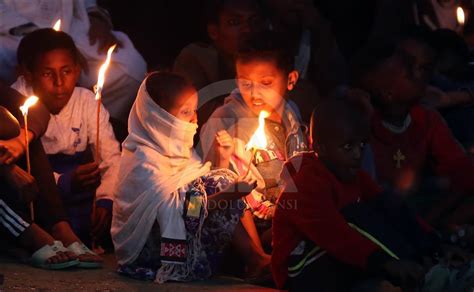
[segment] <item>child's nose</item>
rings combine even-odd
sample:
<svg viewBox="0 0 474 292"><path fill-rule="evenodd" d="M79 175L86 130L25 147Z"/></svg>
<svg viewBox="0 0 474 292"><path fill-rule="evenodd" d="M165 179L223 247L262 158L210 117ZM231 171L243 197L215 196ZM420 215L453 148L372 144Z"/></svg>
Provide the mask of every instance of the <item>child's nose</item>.
<svg viewBox="0 0 474 292"><path fill-rule="evenodd" d="M198 119L197 112L195 112L191 120L192 123L197 123L198 121Z"/></svg>
<svg viewBox="0 0 474 292"><path fill-rule="evenodd" d="M62 75L55 75L55 81L54 79L55 85L55 86L59 87L63 85L64 83L64 81L62 77L60 76Z"/></svg>
<svg viewBox="0 0 474 292"><path fill-rule="evenodd" d="M363 151L361 147L353 147L353 155L354 159L358 159L357 160L361 159L362 154L362 150Z"/></svg>

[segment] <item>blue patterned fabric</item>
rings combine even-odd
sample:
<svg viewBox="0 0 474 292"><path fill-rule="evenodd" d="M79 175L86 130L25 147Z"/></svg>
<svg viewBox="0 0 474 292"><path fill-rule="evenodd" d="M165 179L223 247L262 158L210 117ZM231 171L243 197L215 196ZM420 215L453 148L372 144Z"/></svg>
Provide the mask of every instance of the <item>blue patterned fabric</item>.
<svg viewBox="0 0 474 292"><path fill-rule="evenodd" d="M196 280L208 278L219 269L225 250L231 240L233 232L241 217L245 209L245 203L241 200L225 203L227 204L218 205L216 209L210 210L202 228L200 241L201 247L201 252L196 258L198 259L192 264L193 269L186 280ZM156 273L161 264L160 259L160 232L158 223L155 223L140 254L133 264L124 265L118 266L118 273L122 275L141 280L150 281L155 279ZM194 196L202 196L202 192L205 192L207 196L217 193L225 188L235 180L236 174L226 169L214 170L190 183L186 196L188 199ZM186 215L184 219L186 225L188 246L196 242L197 230L199 223L199 218L194 218ZM203 208L200 212L204 212Z"/></svg>

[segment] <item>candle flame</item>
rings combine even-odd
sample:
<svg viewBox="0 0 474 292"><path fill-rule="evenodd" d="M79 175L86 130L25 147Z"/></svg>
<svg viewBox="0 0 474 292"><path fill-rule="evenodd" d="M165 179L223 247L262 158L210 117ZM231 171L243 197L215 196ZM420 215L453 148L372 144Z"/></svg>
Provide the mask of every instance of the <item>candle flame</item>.
<svg viewBox="0 0 474 292"><path fill-rule="evenodd" d="M30 96L20 108L21 111L24 116L28 114L28 109L32 106L38 101L38 97L34 96Z"/></svg>
<svg viewBox="0 0 474 292"><path fill-rule="evenodd" d="M101 97L101 93L105 80L105 74L109 66L111 60L111 56L113 52L117 45L115 44L109 48L107 52L107 56L106 60L101 66L99 70L98 77L98 81L95 89L96 93L96 100L100 99Z"/></svg>
<svg viewBox="0 0 474 292"><path fill-rule="evenodd" d="M464 9L463 11L462 7L458 7L457 10L457 18L458 24L462 26L462 24L463 26L465 22L465 18Z"/></svg>
<svg viewBox="0 0 474 292"><path fill-rule="evenodd" d="M61 27L61 19L60 19L54 24L53 29L56 31L60 31Z"/></svg>
<svg viewBox="0 0 474 292"><path fill-rule="evenodd" d="M258 118L259 124L257 129L250 139L246 146L246 150L249 150L253 148L258 149L265 149L267 146L267 141L265 133L265 118L269 117L269 113L266 111L261 111Z"/></svg>

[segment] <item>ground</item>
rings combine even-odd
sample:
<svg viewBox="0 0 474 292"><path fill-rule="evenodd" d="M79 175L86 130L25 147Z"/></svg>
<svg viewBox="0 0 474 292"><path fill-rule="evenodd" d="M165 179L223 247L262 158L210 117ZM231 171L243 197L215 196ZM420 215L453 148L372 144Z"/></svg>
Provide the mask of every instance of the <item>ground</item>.
<svg viewBox="0 0 474 292"><path fill-rule="evenodd" d="M104 255L104 268L92 270L76 269L57 271L52 271L35 268L21 263L17 260L12 258L0 257L0 292L7 291L39 291L43 292L50 291L160 291L171 291L175 292L188 291L223 291L227 292L240 291L260 291L264 292L277 290L247 284L240 279L228 277L220 277L203 282L185 283L169 283L161 285L154 283L138 281L120 276L115 272L115 260L112 254Z"/></svg>

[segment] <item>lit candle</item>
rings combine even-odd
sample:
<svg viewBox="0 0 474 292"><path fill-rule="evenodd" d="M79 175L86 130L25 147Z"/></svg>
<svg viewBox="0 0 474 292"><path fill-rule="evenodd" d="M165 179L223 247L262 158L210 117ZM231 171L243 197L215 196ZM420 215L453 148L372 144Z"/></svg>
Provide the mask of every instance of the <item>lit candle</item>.
<svg viewBox="0 0 474 292"><path fill-rule="evenodd" d="M100 114L101 104L102 90L104 85L105 79L105 74L110 64L111 56L113 52L117 45L115 44L109 48L107 52L107 56L105 62L101 66L98 73L98 81L94 88L95 94L95 98L97 101L97 105L96 128L96 140L95 159L98 164L100 160L100 151L99 153L100 145ZM94 195L92 210L92 216L95 220L96 214L96 199ZM92 242L92 249L100 254L100 247L96 247L95 237Z"/></svg>
<svg viewBox="0 0 474 292"><path fill-rule="evenodd" d="M28 109L32 106L38 101L38 97L34 96L30 96L20 108L21 111L24 118L24 134L25 132L24 138L26 153L27 171L31 176L31 168L30 163L28 133ZM31 220L34 221L34 209L33 202L30 202L30 212Z"/></svg>
<svg viewBox="0 0 474 292"><path fill-rule="evenodd" d="M258 149L266 149L267 145L267 141L265 133L265 118L269 117L270 114L266 111L261 111L259 115L258 121L259 123L258 127L255 132L251 137L248 143L246 144L245 149L248 151L252 151L252 154L249 162L246 177L248 173L249 173L253 158L254 158L255 154Z"/></svg>
<svg viewBox="0 0 474 292"><path fill-rule="evenodd" d="M95 91L95 98L97 101L97 110L96 133L96 160L98 163L99 159L100 131L100 113L101 103L102 91L105 80L105 74L109 66L111 60L111 56L116 46L116 44L108 48L106 61L101 66L99 70L98 77L98 81L94 89Z"/></svg>
<svg viewBox="0 0 474 292"><path fill-rule="evenodd" d="M61 27L61 19L60 19L54 24L53 29L56 31L60 31Z"/></svg>

